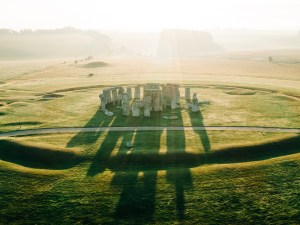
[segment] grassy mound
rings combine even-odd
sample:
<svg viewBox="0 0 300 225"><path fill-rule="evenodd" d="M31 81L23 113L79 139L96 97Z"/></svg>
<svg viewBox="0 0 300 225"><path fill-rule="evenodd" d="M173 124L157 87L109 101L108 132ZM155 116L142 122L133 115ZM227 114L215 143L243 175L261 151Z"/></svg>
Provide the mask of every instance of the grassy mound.
<svg viewBox="0 0 300 225"><path fill-rule="evenodd" d="M52 94L47 94L43 95L43 98L60 98L65 96L60 94L56 94L50 93Z"/></svg>
<svg viewBox="0 0 300 225"><path fill-rule="evenodd" d="M28 103L24 102L13 102L9 104L10 106L19 107L24 107L28 105Z"/></svg>
<svg viewBox="0 0 300 225"><path fill-rule="evenodd" d="M254 95L258 92L255 91L242 89L237 89L233 90L224 92L229 95Z"/></svg>
<svg viewBox="0 0 300 225"><path fill-rule="evenodd" d="M7 123L2 126L18 126L33 125L38 125L42 124L41 122L33 121L28 121L24 122L17 122Z"/></svg>
<svg viewBox="0 0 300 225"><path fill-rule="evenodd" d="M271 142L262 144L225 148L227 149L220 149L206 153L193 153L185 152L184 149L176 151L174 150L170 153L163 154L153 153L137 153L127 154L126 152L113 156L100 152L102 155L96 156L92 165L88 172L88 175L93 175L105 170L105 168L109 168L114 171L133 170L140 169L145 170L145 168L149 170L153 169L158 170L164 170L173 167L177 167L188 168L200 166L206 164L222 164L239 163L264 160L293 154L300 153L300 136L279 140L275 142Z"/></svg>
<svg viewBox="0 0 300 225"><path fill-rule="evenodd" d="M109 65L109 64L102 62L93 62L89 63L81 66L84 68L94 68L105 67Z"/></svg>
<svg viewBox="0 0 300 225"><path fill-rule="evenodd" d="M82 159L76 152L72 151L67 151L64 149L52 149L44 147L36 146L31 146L22 144L7 140L0 140L0 159L6 161L21 165L27 167L45 169L65 169L70 168L74 166L79 163Z"/></svg>

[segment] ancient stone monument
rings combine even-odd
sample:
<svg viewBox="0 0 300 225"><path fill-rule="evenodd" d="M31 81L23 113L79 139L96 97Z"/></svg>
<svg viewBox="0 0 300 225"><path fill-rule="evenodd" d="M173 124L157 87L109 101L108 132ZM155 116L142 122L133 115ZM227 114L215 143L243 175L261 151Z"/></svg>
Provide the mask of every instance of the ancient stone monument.
<svg viewBox="0 0 300 225"><path fill-rule="evenodd" d="M173 84L169 83L165 84L153 83L147 83L144 85L137 85L133 87L127 86L126 89L126 94L125 92L125 88L121 86L118 86L104 89L102 93L98 96L101 102L101 109L106 116L111 116L114 114L112 112L108 111L107 107L111 104L116 107L116 105L121 108L121 115L127 116L140 117L138 116L150 117L152 112L162 112L167 109L175 110L176 109L181 108L180 103L180 86L177 84ZM199 103L196 92L193 94L192 103L190 97L190 87L185 87L186 109L192 108L192 112L199 112ZM132 88L134 88L134 96L132 96ZM142 87L143 91L141 92ZM140 94L143 93L143 96Z"/></svg>
<svg viewBox="0 0 300 225"><path fill-rule="evenodd" d="M106 108L106 105L110 103L114 103L112 104L114 105L120 101L120 93L122 93L122 87L114 87L112 88L108 88L103 90L103 93L99 95L99 96L101 103L101 108L103 112Z"/></svg>
<svg viewBox="0 0 300 225"><path fill-rule="evenodd" d="M180 96L179 85L177 84L166 84L165 89L164 87L165 93L164 92L165 98L166 103L165 101L166 106L170 106L171 109L177 109L175 108L180 107L176 104L180 104Z"/></svg>
<svg viewBox="0 0 300 225"><path fill-rule="evenodd" d="M150 107L151 111L156 111L154 112L162 111L162 91L160 88L160 84L156 83L149 83L145 85L144 90L144 100L148 101L150 103Z"/></svg>

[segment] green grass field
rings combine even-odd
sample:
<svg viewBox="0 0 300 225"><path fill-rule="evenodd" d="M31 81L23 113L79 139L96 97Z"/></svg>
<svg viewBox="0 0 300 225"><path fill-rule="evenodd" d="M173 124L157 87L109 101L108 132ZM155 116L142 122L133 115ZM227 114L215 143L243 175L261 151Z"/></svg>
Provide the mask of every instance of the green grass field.
<svg viewBox="0 0 300 225"><path fill-rule="evenodd" d="M249 131L182 131L91 132L87 133L44 134L4 138L0 138L0 224L221 224L300 224L300 136L296 133L273 133ZM72 61L47 67L35 72L4 81L0 85L0 132L30 129L64 127L183 126L254 126L300 128L300 76L298 63L281 66L264 61L238 60L211 57L206 59L186 59L170 61L158 61L151 58L127 59L118 58L96 59L95 63L80 61L77 65ZM114 117L106 117L99 109L99 94L103 88L119 84L126 85L147 82L175 82L191 87L191 93L196 92L200 100L206 100L210 103L200 104L200 113L193 113L184 109L185 99L181 99L182 108L161 113L153 113L151 118L135 118L121 116L117 107L109 106L114 113ZM178 120L164 120L163 115L177 115ZM134 144L130 149L125 147L127 140ZM16 70L27 70L16 62ZM185 95L183 87L180 94Z"/></svg>

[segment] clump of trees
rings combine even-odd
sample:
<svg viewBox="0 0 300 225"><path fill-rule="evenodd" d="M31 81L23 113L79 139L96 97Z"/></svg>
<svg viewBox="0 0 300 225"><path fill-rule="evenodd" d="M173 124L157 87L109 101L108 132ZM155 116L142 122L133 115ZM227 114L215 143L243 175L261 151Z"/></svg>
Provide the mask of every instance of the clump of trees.
<svg viewBox="0 0 300 225"><path fill-rule="evenodd" d="M268 60L270 61L268 62L273 62L273 57L271 56L269 56Z"/></svg>

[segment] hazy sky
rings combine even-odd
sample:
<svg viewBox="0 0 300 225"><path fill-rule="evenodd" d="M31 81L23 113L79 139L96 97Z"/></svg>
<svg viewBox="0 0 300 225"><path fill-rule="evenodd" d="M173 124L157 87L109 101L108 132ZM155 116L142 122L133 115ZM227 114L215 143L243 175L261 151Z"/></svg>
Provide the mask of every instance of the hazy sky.
<svg viewBox="0 0 300 225"><path fill-rule="evenodd" d="M33 29L44 28L60 28L66 26L72 26L85 29L106 29L135 31L157 31L163 28L176 28L195 29L218 28L272 29L300 30L300 0L105 0L35 0L0 0L0 28L7 28L18 29L29 28Z"/></svg>

